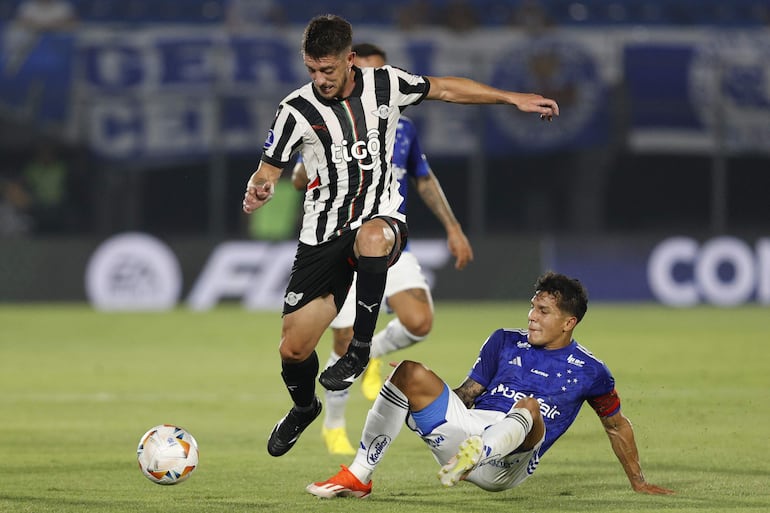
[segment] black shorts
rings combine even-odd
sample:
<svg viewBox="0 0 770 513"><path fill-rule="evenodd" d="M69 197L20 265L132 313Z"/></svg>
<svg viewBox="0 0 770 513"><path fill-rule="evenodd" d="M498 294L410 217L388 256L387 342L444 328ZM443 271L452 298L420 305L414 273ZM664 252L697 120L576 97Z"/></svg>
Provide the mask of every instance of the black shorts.
<svg viewBox="0 0 770 513"><path fill-rule="evenodd" d="M299 243L283 303L283 315L296 311L315 298L333 294L338 313L343 305L353 280L353 275L357 266L357 259L353 250L357 229L344 233L331 241L315 246ZM406 244L408 236L406 224L393 218L382 217L390 223L396 236L397 242L390 254L389 266L396 262Z"/></svg>

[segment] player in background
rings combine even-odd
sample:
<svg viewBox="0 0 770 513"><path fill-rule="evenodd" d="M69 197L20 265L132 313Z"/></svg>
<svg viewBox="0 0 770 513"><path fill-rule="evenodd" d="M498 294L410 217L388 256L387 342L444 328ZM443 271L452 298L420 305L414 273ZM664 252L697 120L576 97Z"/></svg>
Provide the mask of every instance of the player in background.
<svg viewBox="0 0 770 513"><path fill-rule="evenodd" d="M275 184L295 153L300 152L307 169L310 190L306 193L298 247L285 295L280 345L281 375L293 404L288 413L274 425L267 444L269 454L280 457L294 446L302 432L321 414L322 405L315 393L315 378L320 367L315 349L321 336L340 310L357 271L355 333L344 356L321 373L318 380L328 390L346 390L365 369L386 283L387 268L396 262L407 239L406 218L398 209L402 202L391 164L398 120L403 109L426 99L465 104L506 104L549 120L559 114L557 102L536 94L505 91L466 78L419 76L391 66L361 69L353 64L352 26L336 14L313 17L303 31L302 56L311 81L282 99L264 144L259 166L247 181L242 207L248 215L267 204L273 195Z"/></svg>
<svg viewBox="0 0 770 513"><path fill-rule="evenodd" d="M367 417L358 451L353 462L328 480L309 484L306 491L320 497L329 498L345 496L366 497L372 490L371 476L404 423L426 442L441 468L437 476L445 486L452 486L464 479L487 491L500 491L517 486L534 473L543 455L574 421L583 403L587 402L596 412L633 489L639 493L670 494L674 491L647 482L642 472L632 425L623 414L614 379L608 368L573 338L573 331L587 310L587 294L580 281L550 272L538 277L527 320L527 330L498 329L484 343L467 377L454 391L430 369L414 361L401 361L384 384Z"/></svg>
<svg viewBox="0 0 770 513"><path fill-rule="evenodd" d="M361 379L362 392L370 401L375 399L382 385L380 357L423 340L431 331L433 319L433 303L429 286L414 255L410 253L407 245L396 263L388 269L385 293L386 304L396 315L385 328L373 336L369 363ZM406 202L409 178L411 178L421 198L443 225L447 235L448 248L455 259L455 268L461 271L473 258L472 248L449 204L421 149L414 124L403 115L398 122L392 165L399 183L399 190L403 199L399 211L406 216ZM345 410L349 395L348 390L333 391L325 390L326 408L322 434L328 451L332 454L356 454L350 442L345 427ZM353 324L355 317L355 280L340 312L330 325L333 335L333 348L326 366L331 366L344 354L353 335ZM386 53L380 48L368 42L352 46L355 55L354 64L360 68L380 68L386 64ZM305 191L309 182L303 161L299 159L293 170L292 177L295 188Z"/></svg>

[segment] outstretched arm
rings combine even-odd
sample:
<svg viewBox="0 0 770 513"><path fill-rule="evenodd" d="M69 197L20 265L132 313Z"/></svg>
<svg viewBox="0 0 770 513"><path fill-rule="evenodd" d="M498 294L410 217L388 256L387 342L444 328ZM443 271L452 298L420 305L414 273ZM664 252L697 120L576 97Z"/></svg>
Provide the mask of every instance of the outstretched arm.
<svg viewBox="0 0 770 513"><path fill-rule="evenodd" d="M415 181L416 187L421 198L443 225L447 234L447 242L450 252L456 259L455 268L459 270L464 268L473 258L473 250L468 240L454 214L449 204L438 180L431 170L427 176L418 177Z"/></svg>
<svg viewBox="0 0 770 513"><path fill-rule="evenodd" d="M645 479L640 465L638 451L631 422L619 410L616 414L606 417L600 417L601 421L608 436L613 450L624 470L634 491L641 493L654 494L673 494L674 491L649 483Z"/></svg>
<svg viewBox="0 0 770 513"><path fill-rule="evenodd" d="M559 106L554 100L546 98L538 94L513 92L495 88L468 78L456 77L427 77L430 83L430 89L426 98L432 100L439 100L452 103L471 104L504 104L513 105L523 112L535 112L540 114L541 118L551 120L553 116L559 116Z"/></svg>
<svg viewBox="0 0 770 513"><path fill-rule="evenodd" d="M246 189L242 206L244 212L250 214L261 207L271 199L274 191L275 185L281 174L281 169L265 162L261 161L257 170L251 176L247 183Z"/></svg>

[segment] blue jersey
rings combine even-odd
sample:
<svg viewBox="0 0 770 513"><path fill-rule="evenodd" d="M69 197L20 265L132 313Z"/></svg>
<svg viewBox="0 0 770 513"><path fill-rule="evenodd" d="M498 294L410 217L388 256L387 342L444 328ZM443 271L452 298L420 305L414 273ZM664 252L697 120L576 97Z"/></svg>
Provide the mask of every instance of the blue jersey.
<svg viewBox="0 0 770 513"><path fill-rule="evenodd" d="M573 340L565 348L549 350L528 344L527 330L515 330L499 329L490 336L481 348L478 358L468 376L485 387L485 391L475 399L475 407L481 409L508 412L517 401L525 397L534 397L540 404L540 410L546 426L546 437L539 454L543 455L574 421L584 401L590 401L614 393L614 379L605 364L593 356L589 351ZM603 413L609 415L616 413L620 406L618 401Z"/></svg>
<svg viewBox="0 0 770 513"><path fill-rule="evenodd" d="M403 199L398 211L406 216L406 202L408 187L407 176L415 179L430 175L430 167L418 141L416 128L413 122L408 118L401 116L398 122L393 155L391 163L394 176L399 180L399 191Z"/></svg>

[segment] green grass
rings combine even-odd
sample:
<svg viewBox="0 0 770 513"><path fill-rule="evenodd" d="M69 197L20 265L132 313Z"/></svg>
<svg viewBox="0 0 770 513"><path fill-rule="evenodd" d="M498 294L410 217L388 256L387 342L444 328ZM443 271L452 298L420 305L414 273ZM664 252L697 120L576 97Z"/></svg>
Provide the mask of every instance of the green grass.
<svg viewBox="0 0 770 513"><path fill-rule="evenodd" d="M613 369L626 413L633 422L647 480L678 491L668 498L633 494L593 411L585 408L570 431L548 453L534 476L518 488L493 495L465 483L443 490L435 476L437 466L420 440L405 428L374 476L375 491L367 501L347 500L321 501L304 492L306 483L327 478L351 459L327 455L320 439L320 421L311 426L291 453L275 459L264 448L269 431L290 405L280 378L277 348L280 326L279 313L250 313L233 306L206 313L98 314L83 306L0 306L0 512L300 512L477 512L490 511L587 512L770 512L770 310L762 307L671 309L650 305L593 305L575 336ZM453 386L463 379L483 340L497 327L524 327L527 304L440 304L430 340L397 355L424 361ZM195 434L201 449L201 465L187 482L171 488L151 484L137 469L134 452L139 438L150 426L165 422L180 424ZM369 405L354 384L347 421L352 441L357 440ZM323 361L328 354L331 338L327 335L318 348Z"/></svg>

